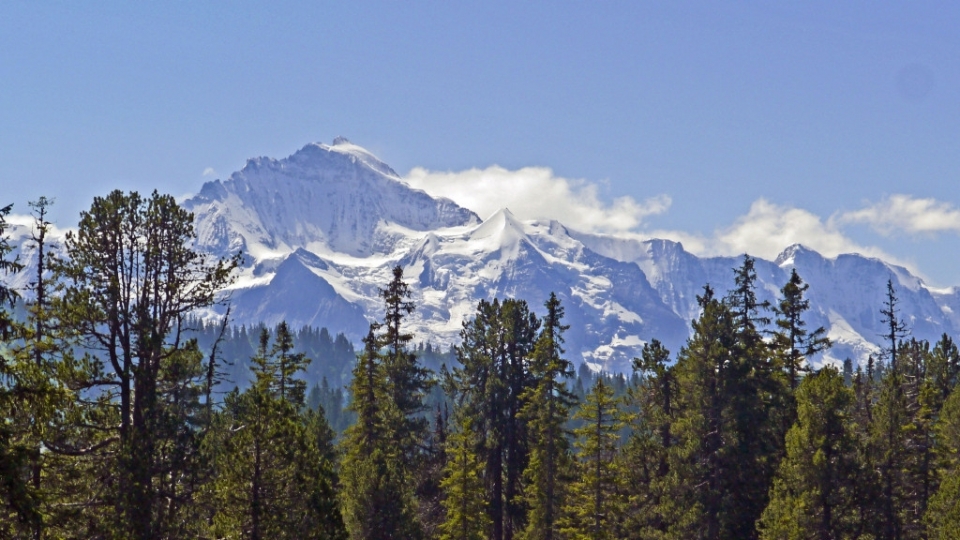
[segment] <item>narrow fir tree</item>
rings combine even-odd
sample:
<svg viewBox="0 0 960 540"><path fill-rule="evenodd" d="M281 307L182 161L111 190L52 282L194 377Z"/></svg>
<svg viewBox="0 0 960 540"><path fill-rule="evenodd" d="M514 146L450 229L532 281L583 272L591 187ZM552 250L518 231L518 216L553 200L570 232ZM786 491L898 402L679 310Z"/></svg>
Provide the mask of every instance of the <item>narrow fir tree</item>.
<svg viewBox="0 0 960 540"><path fill-rule="evenodd" d="M623 510L622 491L623 471L620 470L618 457L620 433L624 425L621 400L614 398L613 388L604 381L605 375L599 374L594 385L574 417L582 421L584 425L575 431L577 456L576 479L571 483L560 528L565 538L592 540L602 540L618 538L617 526Z"/></svg>
<svg viewBox="0 0 960 540"><path fill-rule="evenodd" d="M671 353L655 339L643 346L641 358L633 361L634 372L643 375L630 391L629 398L637 412L630 423L631 433L621 459L625 482L624 490L627 499L621 535L630 538L652 538L665 536L670 527L671 507L674 497L669 491L671 466L670 454L675 450L676 439L673 425L678 392L676 374L667 364Z"/></svg>
<svg viewBox="0 0 960 540"><path fill-rule="evenodd" d="M443 506L446 511L446 517L440 527L440 540L479 540L487 538L490 522L486 507L485 492L482 478L483 464L475 452L476 444L472 419L461 412L455 412L457 426L451 434L447 448L447 459L441 487L444 493Z"/></svg>
<svg viewBox="0 0 960 540"><path fill-rule="evenodd" d="M564 505L571 461L567 431L564 426L574 399L562 379L573 377L573 369L569 361L563 358L562 334L568 327L562 324L563 308L555 294L551 294L545 305L547 310L533 354L531 372L537 384L527 391L523 412L529 423L530 443L530 460L524 475L526 482L526 498L530 508L527 525L523 533L524 540L552 540L560 538L558 523L561 509Z"/></svg>
<svg viewBox="0 0 960 540"><path fill-rule="evenodd" d="M801 375L806 368L804 360L829 348L830 342L823 327L819 327L812 332L808 332L803 317L811 305L805 296L809 286L797 274L796 269L792 269L790 279L781 290L781 300L775 308L777 330L774 335L772 344L786 373L791 392L797 388Z"/></svg>
<svg viewBox="0 0 960 540"><path fill-rule="evenodd" d="M941 482L937 490L931 499L925 515L925 522L929 538L939 540L957 540L960 529L960 389L955 388L944 404L935 428L936 438L936 463Z"/></svg>
<svg viewBox="0 0 960 540"><path fill-rule="evenodd" d="M844 385L842 377L836 370L828 367L803 379L797 391L798 420L787 435L786 457L780 464L771 493L771 499L760 521L760 538L778 540L816 538L821 539L857 538L857 514L856 485L859 479L856 444L850 428L854 399L853 392Z"/></svg>

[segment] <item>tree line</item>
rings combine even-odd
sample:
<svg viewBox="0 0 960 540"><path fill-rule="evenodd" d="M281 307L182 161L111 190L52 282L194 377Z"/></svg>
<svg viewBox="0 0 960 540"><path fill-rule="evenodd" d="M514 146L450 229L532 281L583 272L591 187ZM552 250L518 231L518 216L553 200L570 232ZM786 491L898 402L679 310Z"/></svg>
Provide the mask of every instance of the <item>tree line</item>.
<svg viewBox="0 0 960 540"><path fill-rule="evenodd" d="M823 328L806 328L807 286L794 270L775 305L757 301L753 258L733 270L734 288L721 296L705 285L691 336L676 353L654 340L645 344L630 376L576 372L564 349L564 307L553 293L537 312L521 299L480 300L449 358L408 331L407 320L416 307L399 266L379 292L384 316L372 324L350 366L347 388L313 365L324 381L309 388L304 377L314 351L339 341L310 330L258 327L245 334L249 385L224 391L225 381L241 377L226 360L238 332L224 321L197 325L196 313L217 303L217 292L230 284L240 257L214 260L194 250L193 218L169 196L116 192L96 198L56 258L47 240L49 199L33 202L35 258L25 315L15 318L10 311L21 291L0 287L0 538L97 538L546 539L901 539L954 538L960 525L960 351L947 334L933 344L911 338L890 281L882 307L886 347L863 366L810 370L808 360L830 348ZM4 233L10 206L0 209L0 274L21 270Z"/></svg>

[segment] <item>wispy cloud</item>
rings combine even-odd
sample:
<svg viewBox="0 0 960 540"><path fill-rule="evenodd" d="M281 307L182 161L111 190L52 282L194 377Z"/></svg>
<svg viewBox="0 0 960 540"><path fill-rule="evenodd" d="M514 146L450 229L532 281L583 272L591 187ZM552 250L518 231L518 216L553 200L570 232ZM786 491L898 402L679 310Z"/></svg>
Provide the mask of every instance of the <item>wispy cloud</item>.
<svg viewBox="0 0 960 540"><path fill-rule="evenodd" d="M667 212L672 200L667 195L659 195L639 202L631 197L619 197L609 204L600 201L598 184L583 180L569 179L554 175L552 169L541 167L528 167L517 170L509 170L496 165L483 169L471 169L459 172L437 172L419 168L414 169L404 178L410 185L436 196L446 197L486 218L505 206L521 219L557 219L572 228L586 232L625 233L637 230L647 217Z"/></svg>
<svg viewBox="0 0 960 540"><path fill-rule="evenodd" d="M211 167L207 167L203 170L202 175L204 177L214 177L216 174L216 170Z"/></svg>
<svg viewBox="0 0 960 540"><path fill-rule="evenodd" d="M932 235L946 232L960 234L960 209L949 203L930 198L916 198L903 194L896 194L858 210L844 213L837 216L834 220L842 224L855 223L867 224L876 231L887 236L902 234Z"/></svg>
<svg viewBox="0 0 960 540"><path fill-rule="evenodd" d="M819 216L806 210L782 205L777 205L762 198L755 201L746 215L740 216L730 225L716 231L714 241L707 251L725 255L748 252L759 257L770 259L775 257L787 246L798 243L815 250L828 258L844 253L858 252L864 255L880 257L893 262L895 258L877 248L857 243L842 231L839 220L831 218L825 220Z"/></svg>
<svg viewBox="0 0 960 540"><path fill-rule="evenodd" d="M433 195L447 197L476 212L484 219L505 206L522 219L556 219L573 229L588 233L599 233L624 238L664 238L682 242L686 250L701 256L749 254L771 260L789 245L800 243L830 258L845 253L857 253L882 259L918 271L911 264L875 246L862 243L852 238L847 229L854 225L864 224L883 235L934 235L944 233L960 233L960 209L949 203L928 198L915 198L908 195L893 195L875 203L867 203L859 209L822 216L805 209L775 203L763 198L755 200L747 213L711 232L702 233L678 230L657 230L650 227L649 218L667 212L672 204L669 195L659 195L640 201L630 197L621 197L608 204L600 199L600 185L595 182L558 177L547 167L530 167L514 170L495 166L456 172L437 172L415 167L405 178L408 183Z"/></svg>

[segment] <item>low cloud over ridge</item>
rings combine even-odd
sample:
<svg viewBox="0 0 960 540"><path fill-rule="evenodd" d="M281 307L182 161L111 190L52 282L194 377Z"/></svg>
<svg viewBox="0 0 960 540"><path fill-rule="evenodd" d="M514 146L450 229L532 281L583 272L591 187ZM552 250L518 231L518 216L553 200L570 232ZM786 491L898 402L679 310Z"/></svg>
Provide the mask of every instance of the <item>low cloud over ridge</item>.
<svg viewBox="0 0 960 540"><path fill-rule="evenodd" d="M892 195L856 210L838 212L826 218L804 209L774 203L764 198L755 200L747 213L707 234L685 231L650 229L647 218L665 213L671 206L671 196L662 194L641 201L625 196L608 203L600 199L600 185L595 182L558 177L547 167L530 167L514 170L493 166L483 169L475 168L457 172L438 172L416 167L404 178L410 185L434 195L450 198L485 218L505 206L521 219L556 219L573 229L584 232L634 238L665 238L682 242L688 250L700 256L749 254L772 260L787 246L800 243L830 258L843 253L855 253L875 257L916 270L908 261L904 261L877 247L860 243L846 233L844 227L864 224L882 235L889 236L900 234L932 236L942 233L960 234L960 209L948 203L901 194Z"/></svg>
<svg viewBox="0 0 960 540"><path fill-rule="evenodd" d="M416 167L403 179L411 186L434 195L448 198L486 218L505 206L522 219L556 219L577 230L610 234L635 232L643 223L645 218L666 212L672 203L670 197L661 194L640 202L627 196L617 198L610 205L600 200L598 184L555 176L551 169L543 167L527 167L512 171L496 165L483 169L475 168L459 172L436 172Z"/></svg>

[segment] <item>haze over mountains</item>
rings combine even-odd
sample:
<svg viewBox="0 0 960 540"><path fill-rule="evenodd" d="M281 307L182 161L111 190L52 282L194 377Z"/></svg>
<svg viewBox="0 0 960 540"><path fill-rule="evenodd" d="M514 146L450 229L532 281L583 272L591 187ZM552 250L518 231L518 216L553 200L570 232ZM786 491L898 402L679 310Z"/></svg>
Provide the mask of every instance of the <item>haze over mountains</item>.
<svg viewBox="0 0 960 540"><path fill-rule="evenodd" d="M285 159L255 158L225 180L210 181L183 205L195 213L199 247L219 256L242 250L246 258L238 280L230 292L234 322L323 326L356 339L365 334L368 321L381 315L377 289L389 281L391 268L400 263L413 290L417 309L409 321L417 339L442 344L456 343L462 322L473 314L478 300L509 297L526 299L537 312L550 292L556 292L566 311L568 357L576 363L585 361L595 369L626 371L644 343L656 337L676 352L689 334L691 320L697 316L696 296L708 282L721 295L733 286L733 269L741 264L742 257L696 257L677 242L662 239L638 240L580 232L552 220L519 220L506 207L490 216L480 216L448 199L437 198L408 186L394 170L360 147L340 137L331 144L309 144ZM901 302L901 315L916 337L935 340L944 332L956 335L960 325L960 295L955 288L934 291L904 268L851 253L829 259L799 245L792 245L772 261L757 260L758 297L774 302L793 267L810 286L808 327L825 326L836 346L819 361L863 360L880 349L882 329L880 312L887 280L892 278ZM11 230L16 240L24 240L28 229L20 224ZM24 272L12 280L26 283Z"/></svg>

